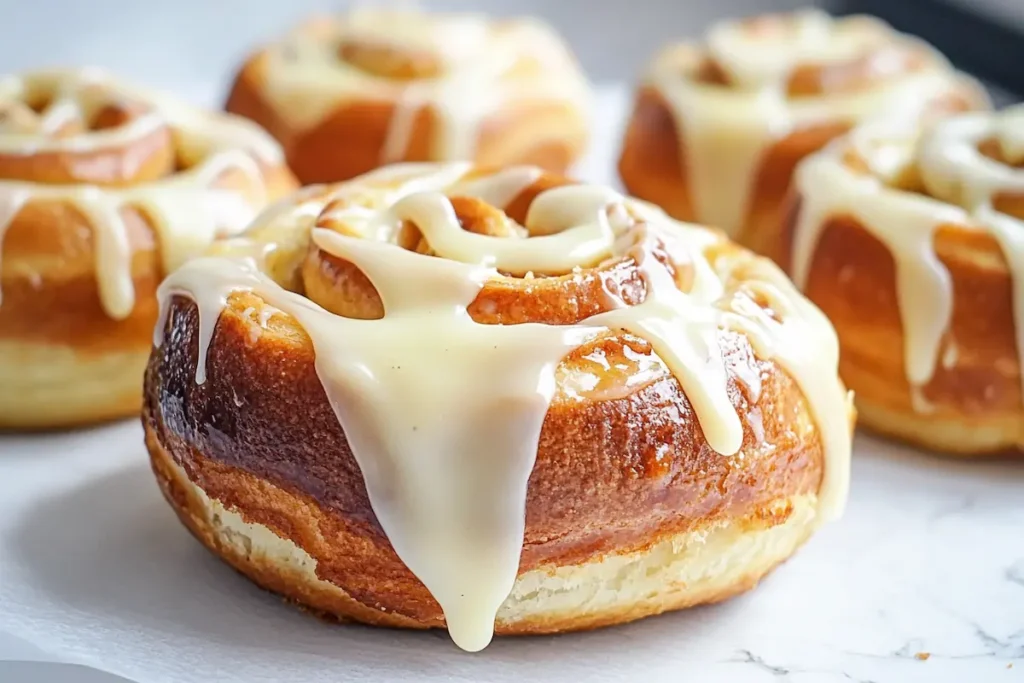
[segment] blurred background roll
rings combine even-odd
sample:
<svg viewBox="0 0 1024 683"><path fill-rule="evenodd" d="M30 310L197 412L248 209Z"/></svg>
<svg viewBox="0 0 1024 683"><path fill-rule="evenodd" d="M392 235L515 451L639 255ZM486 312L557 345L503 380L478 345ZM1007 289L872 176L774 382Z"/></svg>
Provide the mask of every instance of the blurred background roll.
<svg viewBox="0 0 1024 683"><path fill-rule="evenodd" d="M342 0L178 0L174 2L139 2L135 0L51 0L47 2L4 1L0 12L8 30L0 46L0 63L5 71L56 64L97 63L133 79L182 90L182 94L221 102L238 67L253 46L279 35L282 31L313 12L339 11L356 4ZM568 40L593 82L632 81L660 45L686 37L696 37L715 19L791 9L814 4L834 12L867 12L881 15L900 29L923 36L961 67L1016 94L1018 100L1024 93L1024 71L1013 67L1024 62L1024 2L1020 0L759 0L603 0L425 0L419 5L442 10L476 10L499 15L537 15L549 21ZM377 1L361 5L402 5Z"/></svg>

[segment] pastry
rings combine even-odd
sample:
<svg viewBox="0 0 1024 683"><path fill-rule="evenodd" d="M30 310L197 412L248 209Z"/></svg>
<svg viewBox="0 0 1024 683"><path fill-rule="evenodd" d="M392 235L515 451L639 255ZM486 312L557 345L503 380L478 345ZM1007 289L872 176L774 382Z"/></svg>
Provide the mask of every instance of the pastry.
<svg viewBox="0 0 1024 683"><path fill-rule="evenodd" d="M781 259L792 271L794 278L835 323L842 347L841 374L854 391L865 426L932 449L966 455L1018 451L1024 443L1024 412L1021 389L1024 343L1024 106L997 113L967 113L927 127L891 123L866 125L805 162L798 168L794 184L794 204L778 241L787 247Z"/></svg>
<svg viewBox="0 0 1024 683"><path fill-rule="evenodd" d="M150 347L150 333L157 314L155 292L161 278L220 234L243 228L269 200L294 188L294 179L284 166L278 145L248 120L200 111L166 96L126 85L99 71L84 69L43 71L0 77L0 428L40 428L77 425L138 413L141 398L139 388Z"/></svg>
<svg viewBox="0 0 1024 683"><path fill-rule="evenodd" d="M877 117L896 116L910 119L987 106L987 98L978 85L952 69L948 62L925 42L896 32L879 19L863 16L834 19L818 10L724 22L713 27L700 44L673 45L659 53L640 88L618 166L625 186L637 196L656 203L677 218L717 226L753 250L767 254L795 164L858 122Z"/></svg>
<svg viewBox="0 0 1024 683"><path fill-rule="evenodd" d="M587 141L589 88L571 53L551 29L536 20L496 20L469 14L429 14L417 11L361 9L340 16L307 22L275 44L259 51L247 61L234 83L226 109L258 121L282 143L290 166L305 184L346 180L391 161L473 161L485 165L537 164L554 171L564 171L581 153Z"/></svg>
<svg viewBox="0 0 1024 683"><path fill-rule="evenodd" d="M848 394L837 378L837 342L830 324L772 263L737 247L718 232L675 222L659 210L600 186L580 185L530 166L488 172L459 163L394 165L340 185L311 187L256 221L243 238L224 243L170 275L160 288L161 316L145 381L144 427L154 469L167 499L199 541L256 582L318 612L377 625L414 628L445 627L463 649L479 650L497 633L549 633L603 626L728 597L751 587L843 508L847 487L852 416Z"/></svg>

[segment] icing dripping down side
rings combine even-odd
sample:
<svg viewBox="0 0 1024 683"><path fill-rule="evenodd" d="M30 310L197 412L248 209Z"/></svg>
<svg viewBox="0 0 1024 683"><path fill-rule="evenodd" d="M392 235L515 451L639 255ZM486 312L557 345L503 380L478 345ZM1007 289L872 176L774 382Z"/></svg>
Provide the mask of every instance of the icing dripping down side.
<svg viewBox="0 0 1024 683"><path fill-rule="evenodd" d="M164 272L170 272L211 243L217 236L239 232L249 223L266 200L266 182L258 159L268 163L280 160L280 151L268 136L237 117L204 112L167 97L122 84L103 73L86 70L56 70L7 77L0 81L0 103L14 103L38 90L58 93L57 99L41 117L40 131L0 130L0 155L20 156L41 153L116 151L132 154L131 146L165 125L171 130L179 159L189 160L190 167L164 178L123 187L100 187L87 184L46 184L23 180L0 180L0 263L3 259L2 241L23 206L32 201L67 203L85 217L92 230L96 278L102 306L111 319L127 318L135 304L129 231L123 212L135 208L147 217L157 235ZM90 130L64 137L45 137L45 131L77 117L87 119L90 111L119 98L140 102L150 109L125 125L97 131ZM217 187L224 174L238 174L245 180L245 190Z"/></svg>
<svg viewBox="0 0 1024 683"><path fill-rule="evenodd" d="M988 232L1001 247L1013 284L1013 310L1018 360L1024 366L1024 220L995 211L992 201L1002 193L1024 195L1024 172L983 155L978 147L984 140L1009 138L1024 129L1024 107L1015 107L998 114L969 114L942 121L917 138L904 125L878 124L861 126L849 138L806 160L797 171L794 185L802 200L794 235L793 274L796 284L805 288L821 233L832 218L849 216L888 248L895 262L897 298L904 337L904 363L913 406L918 413L934 410L921 391L931 380L939 363L948 370L957 364L955 340L947 338L953 311L953 283L949 272L936 253L933 239L941 225ZM900 169L915 166L928 194L904 191L890 184ZM871 172L862 174L844 165L842 155L850 147L863 157Z"/></svg>
<svg viewBox="0 0 1024 683"><path fill-rule="evenodd" d="M960 223L966 217L963 211L926 197L907 193L888 193L877 178L854 174L824 154L807 160L798 169L795 184L803 199L794 239L793 254L793 278L798 287L806 286L813 254L822 230L832 217L850 216L863 225L890 250L895 260L899 308L904 330L904 359L908 381L916 387L930 382L940 351L942 338L951 318L953 303L950 276L933 251L934 232L943 223Z"/></svg>
<svg viewBox="0 0 1024 683"><path fill-rule="evenodd" d="M321 213L317 223L341 226L355 237L314 225L308 237L322 250L357 265L379 291L386 313L377 321L340 317L279 285L261 270L253 244L241 244L236 252L193 260L167 278L160 289L161 315L153 343L161 345L173 295L193 298L199 309L199 357L195 381L207 382L206 359L219 316L234 291L249 291L297 321L312 339L318 375L362 472L373 509L396 553L441 605L452 639L464 649L479 650L491 640L496 613L516 580L524 533L526 490L547 411L555 390L555 369L564 356L595 336L626 329L644 336L683 386L712 448L731 456L743 445L743 422L726 389L729 379L717 337L723 329L746 333L757 352L780 363L806 393L826 453L825 475L819 494L822 521L841 514L846 495L850 443L846 393L837 379L837 342L826 320L792 288L777 269L764 263L751 271L779 319L760 308L749 296L727 296L732 274L717 271L704 252L720 239L712 232L675 223L659 212L601 187L569 185L543 191L531 204L524 229L542 236L523 239L485 237L462 230L449 197L454 194L511 199L537 176L515 168L460 183L449 167L415 177L405 166L371 174L356 183L366 188L387 178L404 178L399 190L380 189L370 202L348 196L354 185L342 185L335 196L356 200ZM466 310L486 282L504 270L563 271L573 258L635 258L647 288L641 305L613 309L573 325L485 325L474 322ZM308 219L308 207L297 207L294 223L276 207L268 213L281 227L258 226L247 234L272 250ZM389 241L403 219L419 227L436 257L407 251ZM694 264L692 283L684 292L652 248L665 249L676 263Z"/></svg>

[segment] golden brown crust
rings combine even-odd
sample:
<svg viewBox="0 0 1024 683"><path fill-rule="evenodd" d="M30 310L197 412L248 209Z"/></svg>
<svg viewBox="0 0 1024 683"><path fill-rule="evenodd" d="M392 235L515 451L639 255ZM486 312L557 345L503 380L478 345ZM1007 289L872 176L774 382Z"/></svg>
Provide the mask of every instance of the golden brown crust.
<svg viewBox="0 0 1024 683"><path fill-rule="evenodd" d="M638 91L632 115L629 121L618 165L619 173L625 186L630 193L654 203L671 215L682 220L691 220L694 213L689 195L686 189L686 167L683 161L676 123L668 103L655 87L643 86Z"/></svg>
<svg viewBox="0 0 1024 683"><path fill-rule="evenodd" d="M132 147L133 164L124 163L124 149L103 149L70 153L65 151L30 154L0 154L0 179L15 180L31 179L35 182L47 184L86 183L114 187L155 180L172 173L175 163L171 130L163 126L135 142Z"/></svg>
<svg viewBox="0 0 1024 683"><path fill-rule="evenodd" d="M121 418L138 413L140 402L139 379L144 373L149 354L147 348L133 348L81 353L66 347L0 340L0 388L0 429L21 431L86 426Z"/></svg>
<svg viewBox="0 0 1024 683"><path fill-rule="evenodd" d="M372 99L356 100L338 105L313 126L303 129L292 126L265 95L269 54L262 52L248 59L233 84L225 106L226 110L254 120L270 132L284 147L289 166L303 184L334 182L350 179L382 165L382 154L396 107L395 103ZM474 161L486 166L536 165L554 172L564 172L582 154L587 138L587 125L582 113L568 103L536 101L516 103L486 118L480 126ZM432 145L440 130L437 112L426 106L416 113L406 149L395 161L435 161Z"/></svg>

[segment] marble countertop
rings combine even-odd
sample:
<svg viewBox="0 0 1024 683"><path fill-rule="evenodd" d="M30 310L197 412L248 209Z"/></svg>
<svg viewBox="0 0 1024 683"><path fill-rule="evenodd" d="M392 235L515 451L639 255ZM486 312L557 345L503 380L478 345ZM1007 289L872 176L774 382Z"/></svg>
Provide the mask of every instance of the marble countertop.
<svg viewBox="0 0 1024 683"><path fill-rule="evenodd" d="M0 658L80 663L142 683L283 680L312 683L366 680L526 681L685 681L742 683L767 681L884 683L1024 681L1024 466L1007 462L967 462L938 458L859 434L856 442L850 503L844 519L828 526L752 593L730 601L592 633L543 638L500 639L477 656L459 652L442 635L323 625L258 590L210 556L182 528L162 500L150 474L137 422L57 435L0 436ZM598 144L581 173L589 179L608 181L627 100L623 88L601 90ZM101 682L82 670L0 662L0 681Z"/></svg>

